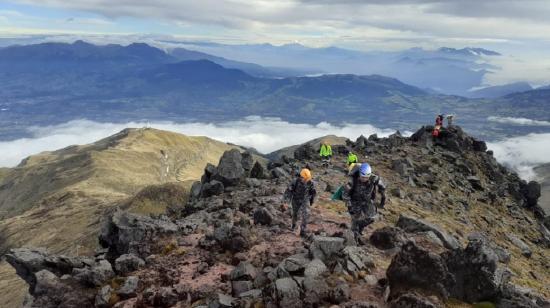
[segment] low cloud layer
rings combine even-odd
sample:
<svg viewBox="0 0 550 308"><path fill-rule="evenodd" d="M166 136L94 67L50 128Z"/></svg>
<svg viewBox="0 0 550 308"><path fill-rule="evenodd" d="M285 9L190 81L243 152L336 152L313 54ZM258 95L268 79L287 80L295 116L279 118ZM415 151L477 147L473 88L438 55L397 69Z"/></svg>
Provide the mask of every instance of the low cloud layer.
<svg viewBox="0 0 550 308"><path fill-rule="evenodd" d="M32 127L28 130L34 137L4 142L0 142L0 147L3 153L0 157L0 167L12 167L18 164L24 157L44 151L56 150L70 145L91 143L116 133L127 127L149 127L181 133L194 136L207 136L217 140L255 148L261 152L268 153L287 146L298 144L329 134L355 139L362 134L366 136L376 133L383 137L395 132L392 130L380 129L368 124L350 124L338 126L326 123L320 123L316 125L290 123L275 118L248 117L242 120L218 124L204 123L178 123L168 122L148 123L144 122L114 123L100 123L87 120L78 120L59 125L43 127Z"/></svg>
<svg viewBox="0 0 550 308"><path fill-rule="evenodd" d="M550 133L546 133L544 134L531 134L524 136L510 138L499 142L489 143L488 145L489 149L493 150L495 156L498 161L518 172L522 178L529 180L536 179L536 175L533 170L533 167L545 163L550 163Z"/></svg>
<svg viewBox="0 0 550 308"><path fill-rule="evenodd" d="M0 142L0 146L3 150L0 159L0 167L13 167L26 157L44 151L51 151L75 144L88 144L116 133L127 127L149 127L181 133L194 136L207 136L217 140L255 148L261 152L268 153L288 146L302 143L326 135L336 135L354 139L362 134L366 136L376 133L380 136L386 136L394 132L394 130L378 128L368 124L356 124L334 125L326 123L320 123L316 125L291 123L275 118L248 117L242 120L217 124L207 123L184 123L162 122L152 123L140 122L118 123L100 123L87 120L78 120L54 126L40 127L30 127L29 131L34 137ZM519 172L523 178L528 180L536 178L532 167L544 163L550 163L550 133L545 134L531 134L524 136L516 137L488 144L489 148L493 150L498 161Z"/></svg>
<svg viewBox="0 0 550 308"><path fill-rule="evenodd" d="M544 121L536 120L525 118L505 117L502 117L490 116L492 117L488 117L488 121L504 124L520 125L525 126L550 126L550 122L548 121Z"/></svg>

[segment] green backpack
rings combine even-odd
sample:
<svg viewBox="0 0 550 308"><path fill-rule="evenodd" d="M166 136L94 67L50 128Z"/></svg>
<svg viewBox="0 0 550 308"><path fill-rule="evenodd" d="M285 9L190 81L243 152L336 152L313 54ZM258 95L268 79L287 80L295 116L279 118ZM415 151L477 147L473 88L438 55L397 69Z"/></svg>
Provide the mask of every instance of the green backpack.
<svg viewBox="0 0 550 308"><path fill-rule="evenodd" d="M333 195L332 194L331 200L335 201L338 200L343 200L342 196L343 194L344 186L340 186Z"/></svg>

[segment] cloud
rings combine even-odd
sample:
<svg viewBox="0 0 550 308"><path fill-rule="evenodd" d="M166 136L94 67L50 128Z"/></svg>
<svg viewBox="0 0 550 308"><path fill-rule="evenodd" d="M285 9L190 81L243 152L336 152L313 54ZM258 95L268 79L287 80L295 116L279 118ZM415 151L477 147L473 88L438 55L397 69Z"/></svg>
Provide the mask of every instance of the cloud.
<svg viewBox="0 0 550 308"><path fill-rule="evenodd" d="M531 134L524 136L519 136L496 142L488 143L488 148L494 151L494 155L497 160L505 165L518 172L521 177L527 180L531 180L536 178L536 173L532 170L535 166L546 163L550 163L550 133L546 133L542 134Z"/></svg>
<svg viewBox="0 0 550 308"><path fill-rule="evenodd" d="M368 124L354 124L334 125L326 123L320 123L316 125L290 123L276 118L264 118L252 116L238 121L234 121L217 124L207 123L184 123L162 122L151 123L141 122L117 123L100 123L87 120L77 120L54 126L31 127L27 130L33 137L0 142L0 146L3 150L0 159L0 166L11 167L17 165L24 157L44 151L56 150L70 145L91 143L116 133L127 127L150 127L177 132L194 136L207 136L217 140L255 148L265 154L287 146L298 144L323 136L331 134L355 139L362 134L366 136L376 133L380 136L386 136L394 132L394 130L380 129Z"/></svg>
<svg viewBox="0 0 550 308"><path fill-rule="evenodd" d="M261 0L204 0L199 2L191 0L166 0L153 2L142 0L129 1L79 0L68 1L54 0L19 0L18 2L34 5L81 11L100 15L115 19L127 17L154 20L164 20L181 23L221 27L227 33L245 35L255 39L264 38L293 40L297 38L323 38L330 41L351 37L369 40L370 36L366 32L390 37L421 38L425 40L443 39L454 40L480 40L542 38L550 39L550 21L547 17L550 13L550 8L545 1L530 0L521 2L505 0L482 1L464 0L395 0L391 1L373 0L362 1L356 0L333 1L323 0L281 0L277 1ZM230 32L235 29L241 32Z"/></svg>
<svg viewBox="0 0 550 308"><path fill-rule="evenodd" d="M533 119L524 118L504 117L490 116L489 118L488 116L488 121L504 124L520 125L525 126L550 126L550 122L548 121L533 120Z"/></svg>
<svg viewBox="0 0 550 308"><path fill-rule="evenodd" d="M32 137L0 142L0 146L3 150L0 159L0 167L13 167L26 157L44 151L50 151L76 144L88 144L114 134L128 127L151 127L180 133L193 136L206 136L224 142L228 142L254 148L264 153L268 153L289 146L298 144L330 134L354 139L362 134L366 136L376 133L380 136L387 136L395 131L390 129L380 129L368 124L352 124L334 125L327 123L321 123L314 125L306 124L290 123L277 118L265 118L253 116L241 120L216 124L195 122L195 123L155 122L102 123L86 120L77 120L53 126L36 126L27 128ZM528 180L536 178L532 167L545 163L550 163L550 133L544 134L531 134L488 143L489 149L493 150L497 160L519 173L521 177Z"/></svg>

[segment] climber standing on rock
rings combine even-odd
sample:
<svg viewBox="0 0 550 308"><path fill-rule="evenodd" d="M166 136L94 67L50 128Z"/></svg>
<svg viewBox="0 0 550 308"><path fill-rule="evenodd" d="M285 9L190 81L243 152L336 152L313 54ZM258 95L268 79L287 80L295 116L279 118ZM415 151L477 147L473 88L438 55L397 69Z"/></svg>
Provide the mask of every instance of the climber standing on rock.
<svg viewBox="0 0 550 308"><path fill-rule="evenodd" d="M323 141L320 147L320 156L323 161L330 161L331 158L333 154L332 151L331 145L326 141Z"/></svg>
<svg viewBox="0 0 550 308"><path fill-rule="evenodd" d="M358 162L358 158L356 154L355 154L351 151L349 151L347 159L347 163L348 167L352 165L352 164L356 164Z"/></svg>
<svg viewBox="0 0 550 308"><path fill-rule="evenodd" d="M374 218L377 214L377 207L375 204L375 199L377 192L381 195L380 208L384 207L386 199L385 193L386 187L382 179L373 173L371 167L368 163L355 164L357 165L349 172L350 181L344 187L342 198L346 203L351 217L351 228L357 241L359 241L362 232L365 227L374 222Z"/></svg>
<svg viewBox="0 0 550 308"><path fill-rule="evenodd" d="M300 214L301 221L300 236L305 238L309 213L309 207L313 205L316 195L316 191L310 169L305 168L300 171L300 177L295 178L290 184L284 194L284 202L292 204L292 230L295 230L298 217Z"/></svg>

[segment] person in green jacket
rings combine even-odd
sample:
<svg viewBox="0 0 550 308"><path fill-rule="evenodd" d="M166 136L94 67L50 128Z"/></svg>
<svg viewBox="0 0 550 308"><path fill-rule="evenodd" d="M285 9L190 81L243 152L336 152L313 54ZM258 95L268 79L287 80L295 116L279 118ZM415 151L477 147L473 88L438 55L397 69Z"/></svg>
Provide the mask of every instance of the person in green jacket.
<svg viewBox="0 0 550 308"><path fill-rule="evenodd" d="M321 144L320 151L320 155L321 159L325 160L330 161L330 160L332 156L332 149L329 143L325 141Z"/></svg>
<svg viewBox="0 0 550 308"><path fill-rule="evenodd" d="M358 162L358 158L356 154L355 154L351 151L350 151L347 158L347 165L350 166L350 165Z"/></svg>

